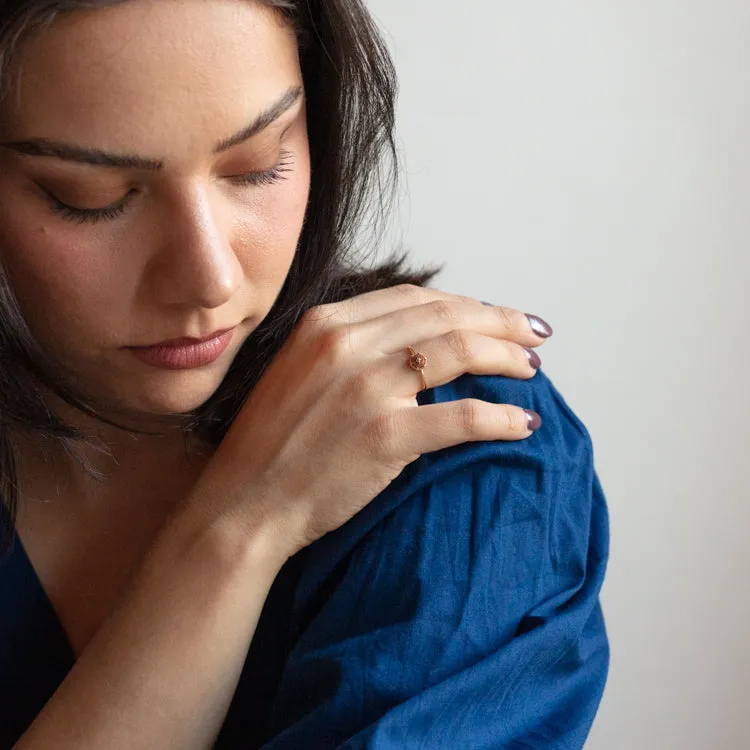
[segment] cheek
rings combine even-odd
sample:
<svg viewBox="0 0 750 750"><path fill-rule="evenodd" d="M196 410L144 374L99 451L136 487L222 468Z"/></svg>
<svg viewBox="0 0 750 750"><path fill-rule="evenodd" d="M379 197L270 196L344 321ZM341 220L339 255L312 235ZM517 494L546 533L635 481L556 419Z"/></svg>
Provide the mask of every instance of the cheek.
<svg viewBox="0 0 750 750"><path fill-rule="evenodd" d="M33 224L21 221L16 227L0 217L2 228L1 246L3 258L13 289L25 313L31 315L43 309L49 314L74 314L77 297L84 294L96 279L81 247L81 243L68 242L57 232L54 236L44 225L30 229ZM44 305L39 305L39 300L44 300Z"/></svg>
<svg viewBox="0 0 750 750"><path fill-rule="evenodd" d="M243 217L237 230L236 238L242 263L248 278L275 280L281 274L285 277L294 257L305 216L309 196L310 182L309 159L305 159L295 165L295 170L285 181L275 186L265 194L261 202Z"/></svg>
<svg viewBox="0 0 750 750"><path fill-rule="evenodd" d="M75 243L61 231L52 232L46 227L29 219L24 220L23 212L14 217L0 212L0 255L12 289L18 300L22 312L33 332L44 342L64 337L64 331L72 328L85 329L92 319L84 313L91 308L91 297L112 301L115 288L105 289L106 279L101 276L101 264L97 264L93 249L89 253L80 239Z"/></svg>

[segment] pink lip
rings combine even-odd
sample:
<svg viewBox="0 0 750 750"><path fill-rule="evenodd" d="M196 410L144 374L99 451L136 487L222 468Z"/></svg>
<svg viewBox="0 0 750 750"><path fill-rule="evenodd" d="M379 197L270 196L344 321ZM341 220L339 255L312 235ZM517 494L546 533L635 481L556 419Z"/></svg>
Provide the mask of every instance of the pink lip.
<svg viewBox="0 0 750 750"><path fill-rule="evenodd" d="M149 346L190 346L199 344L219 337L233 329L234 328L229 328L216 331L202 339L186 337L158 342ZM133 347L136 348L149 348L147 347Z"/></svg>
<svg viewBox="0 0 750 750"><path fill-rule="evenodd" d="M186 345L157 345L145 347L127 347L137 358L148 364L165 369L176 370L192 369L206 365L218 359L224 352L230 344L235 329L233 328L218 336L205 340L181 339L190 343Z"/></svg>

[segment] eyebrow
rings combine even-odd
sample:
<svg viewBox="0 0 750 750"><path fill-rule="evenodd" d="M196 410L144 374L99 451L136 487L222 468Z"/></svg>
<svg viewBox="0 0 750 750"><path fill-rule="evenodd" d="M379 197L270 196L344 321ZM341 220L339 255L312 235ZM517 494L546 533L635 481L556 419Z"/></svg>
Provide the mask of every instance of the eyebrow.
<svg viewBox="0 0 750 750"><path fill-rule="evenodd" d="M0 142L0 147L11 149L25 155L49 157L78 163L122 169L136 169L159 171L163 169L165 162L134 155L111 153L96 149L85 148L44 138L34 138L28 140ZM258 115L253 122L234 135L220 141L214 146L213 155L225 152L234 146L253 138L277 120L299 100L303 90L301 86L289 87L280 99Z"/></svg>

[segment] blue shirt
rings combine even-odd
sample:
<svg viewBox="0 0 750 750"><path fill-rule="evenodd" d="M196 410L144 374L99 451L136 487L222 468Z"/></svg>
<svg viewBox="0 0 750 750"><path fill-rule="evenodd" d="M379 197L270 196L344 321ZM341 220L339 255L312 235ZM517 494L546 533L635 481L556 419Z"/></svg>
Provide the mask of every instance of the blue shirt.
<svg viewBox="0 0 750 750"><path fill-rule="evenodd" d="M542 428L525 440L470 442L422 455L352 519L290 558L276 578L262 612L234 697L215 748L279 750L323 749L428 750L440 748L569 750L583 747L604 690L610 650L599 600L608 555L609 533L605 498L593 464L593 447L588 432L541 369L531 380L469 374L418 395L419 405L471 397L533 409L542 416ZM12 554L0 568L0 749L10 748L37 715L74 663L72 650L17 536Z"/></svg>

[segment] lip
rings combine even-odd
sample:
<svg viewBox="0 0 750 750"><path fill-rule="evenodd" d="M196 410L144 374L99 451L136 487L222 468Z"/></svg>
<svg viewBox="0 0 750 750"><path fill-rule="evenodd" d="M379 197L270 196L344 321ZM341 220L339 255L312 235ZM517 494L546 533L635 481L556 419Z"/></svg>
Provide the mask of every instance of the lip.
<svg viewBox="0 0 750 750"><path fill-rule="evenodd" d="M203 340L187 339L190 343L186 345L156 345L144 347L127 347L136 357L147 364L164 369L173 370L185 370L205 366L217 360L227 349L232 339L235 329L233 328L218 336Z"/></svg>
<svg viewBox="0 0 750 750"><path fill-rule="evenodd" d="M143 349L155 347L182 347L193 346L213 340L233 330L236 326L230 328L218 330L209 335L204 338L199 339L188 337L162 341L148 346L130 347L129 348Z"/></svg>

